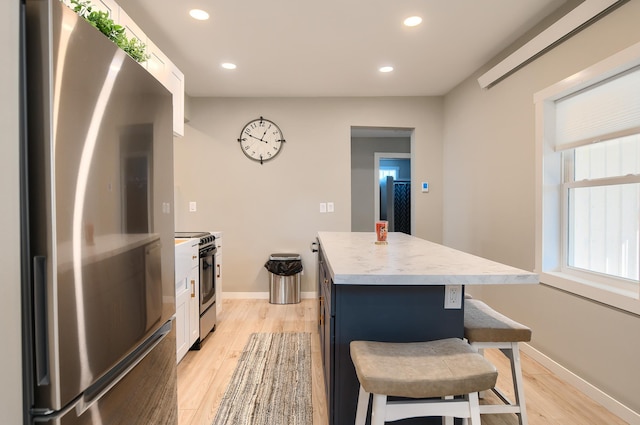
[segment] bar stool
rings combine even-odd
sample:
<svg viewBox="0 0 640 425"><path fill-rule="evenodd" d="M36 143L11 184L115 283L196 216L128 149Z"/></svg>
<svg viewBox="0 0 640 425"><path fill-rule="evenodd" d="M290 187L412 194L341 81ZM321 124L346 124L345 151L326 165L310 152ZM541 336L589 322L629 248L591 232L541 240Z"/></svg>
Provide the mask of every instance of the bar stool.
<svg viewBox="0 0 640 425"><path fill-rule="evenodd" d="M528 425L519 348L519 342L527 342L531 340L531 329L509 318L494 310L485 303L476 299L465 299L464 312L464 335L468 342L482 354L485 348L498 348L510 361L512 379L515 397L515 403L508 399L504 393L495 387L491 389L500 399L505 404L493 405L484 404L480 406L480 414L491 414L514 413L518 416L520 425Z"/></svg>
<svg viewBox="0 0 640 425"><path fill-rule="evenodd" d="M414 417L437 416L471 418L471 425L480 425L478 392L491 389L496 385L497 373L495 367L474 350L470 345L458 338L451 338L426 342L398 343L363 341L351 341L350 346L350 353L360 384L355 425L365 425L370 396L373 395L371 425L383 425L385 422ZM409 398L407 400L388 401L388 396ZM452 396L465 396L455 400Z"/></svg>

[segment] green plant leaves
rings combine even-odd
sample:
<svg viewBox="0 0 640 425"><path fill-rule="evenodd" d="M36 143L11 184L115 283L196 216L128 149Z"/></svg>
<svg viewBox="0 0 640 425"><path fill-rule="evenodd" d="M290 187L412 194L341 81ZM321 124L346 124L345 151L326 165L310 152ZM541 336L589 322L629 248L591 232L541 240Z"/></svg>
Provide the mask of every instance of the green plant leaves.
<svg viewBox="0 0 640 425"><path fill-rule="evenodd" d="M86 0L70 0L75 12L100 31L129 55L138 62L144 62L150 57L145 53L146 45L135 38L127 39L125 32L125 28L114 23L107 12L99 11L94 11L90 1Z"/></svg>

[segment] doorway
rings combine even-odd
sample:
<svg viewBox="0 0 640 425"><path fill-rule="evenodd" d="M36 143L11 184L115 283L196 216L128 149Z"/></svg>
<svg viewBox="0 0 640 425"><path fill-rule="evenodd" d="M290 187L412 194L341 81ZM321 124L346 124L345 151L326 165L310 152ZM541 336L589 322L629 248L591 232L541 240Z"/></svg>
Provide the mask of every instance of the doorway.
<svg viewBox="0 0 640 425"><path fill-rule="evenodd" d="M411 234L411 157L410 153L375 152L374 157L374 221L383 220L388 221L389 231Z"/></svg>
<svg viewBox="0 0 640 425"><path fill-rule="evenodd" d="M407 160L406 173L404 165L402 177L410 185L412 172L410 167L413 135L413 129L405 128L351 127L351 230L355 232L372 232L375 228L375 221L380 219L380 159ZM407 215L409 223L407 232L411 232L412 220L412 202L408 198L408 208ZM399 173L401 166L396 164Z"/></svg>

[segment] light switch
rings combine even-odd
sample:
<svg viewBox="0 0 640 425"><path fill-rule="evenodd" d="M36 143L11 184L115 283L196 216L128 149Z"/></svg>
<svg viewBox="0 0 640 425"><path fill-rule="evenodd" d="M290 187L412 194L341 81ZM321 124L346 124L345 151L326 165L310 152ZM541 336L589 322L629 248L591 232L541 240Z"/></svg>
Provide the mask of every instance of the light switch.
<svg viewBox="0 0 640 425"><path fill-rule="evenodd" d="M192 212L196 212L197 210L197 205L195 201L191 201L190 203L189 201L189 211Z"/></svg>
<svg viewBox="0 0 640 425"><path fill-rule="evenodd" d="M332 213L334 212L334 203L332 202L328 202L327 205L327 212Z"/></svg>
<svg viewBox="0 0 640 425"><path fill-rule="evenodd" d="M325 203L320 203L320 213L326 213L327 211L327 204Z"/></svg>

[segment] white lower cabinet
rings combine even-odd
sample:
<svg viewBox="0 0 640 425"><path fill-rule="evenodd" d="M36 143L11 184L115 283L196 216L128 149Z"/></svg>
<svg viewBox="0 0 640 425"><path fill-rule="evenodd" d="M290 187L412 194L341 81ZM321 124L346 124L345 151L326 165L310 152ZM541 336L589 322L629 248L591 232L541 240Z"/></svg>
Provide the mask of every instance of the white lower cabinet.
<svg viewBox="0 0 640 425"><path fill-rule="evenodd" d="M216 270L216 279L215 283L216 287L216 314L219 321L221 316L222 311L223 299L223 287L222 254L222 238L223 232L217 231L210 232L215 236L216 250L215 258Z"/></svg>
<svg viewBox="0 0 640 425"><path fill-rule="evenodd" d="M182 287L176 292L176 318L175 322L176 330L177 358L178 362L185 356L189 349L188 339L187 335L189 334L190 326L190 320L189 316L190 306L189 302L190 296L190 291ZM185 286L181 284L186 283L186 279L183 279L180 286Z"/></svg>
<svg viewBox="0 0 640 425"><path fill-rule="evenodd" d="M189 326L190 324L188 342L190 348L198 339L200 335L199 328L199 321L200 317L199 310L199 267L197 266L192 268L188 277L190 293L189 298Z"/></svg>
<svg viewBox="0 0 640 425"><path fill-rule="evenodd" d="M176 240L175 253L176 310L175 316L177 361L179 362L187 353L189 349L199 337L199 269L198 246L198 239Z"/></svg>

